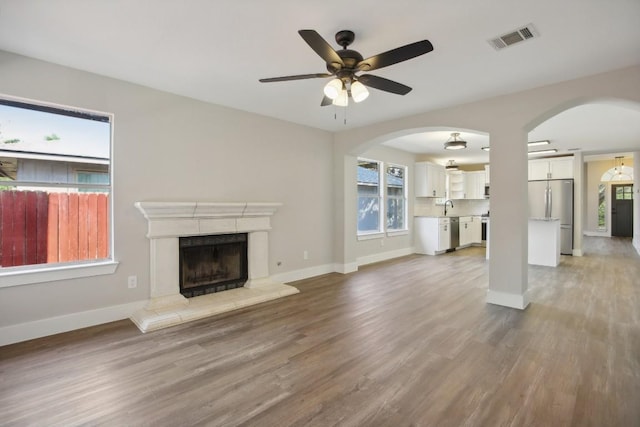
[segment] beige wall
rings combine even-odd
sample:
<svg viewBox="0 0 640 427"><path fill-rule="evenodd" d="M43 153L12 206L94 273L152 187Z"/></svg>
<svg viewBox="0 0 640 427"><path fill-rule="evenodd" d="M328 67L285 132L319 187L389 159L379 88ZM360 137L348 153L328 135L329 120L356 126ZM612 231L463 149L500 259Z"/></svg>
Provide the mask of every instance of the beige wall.
<svg viewBox="0 0 640 427"><path fill-rule="evenodd" d="M114 198L115 257L120 263L115 274L96 277L0 288L0 335L3 327L106 308L148 299L149 293L149 242L145 236L147 223L134 206L135 201L168 200L249 201L280 202L284 204L273 217L270 239L270 267L272 274L284 274L309 269L332 270L333 214L332 197L332 137L330 133L248 113L221 107L115 80L7 53L0 52L0 93L83 108L114 113ZM131 290L127 288L127 275L138 275L138 288ZM303 250L309 251L309 260L303 260Z"/></svg>

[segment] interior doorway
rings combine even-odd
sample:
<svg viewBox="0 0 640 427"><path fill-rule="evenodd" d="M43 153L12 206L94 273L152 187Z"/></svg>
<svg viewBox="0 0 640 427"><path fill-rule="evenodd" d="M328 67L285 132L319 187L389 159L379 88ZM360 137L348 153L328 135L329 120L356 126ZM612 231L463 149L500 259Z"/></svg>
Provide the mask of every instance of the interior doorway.
<svg viewBox="0 0 640 427"><path fill-rule="evenodd" d="M633 184L614 184L610 187L612 188L611 199L611 223L612 227L611 232L611 236L624 237L633 237Z"/></svg>

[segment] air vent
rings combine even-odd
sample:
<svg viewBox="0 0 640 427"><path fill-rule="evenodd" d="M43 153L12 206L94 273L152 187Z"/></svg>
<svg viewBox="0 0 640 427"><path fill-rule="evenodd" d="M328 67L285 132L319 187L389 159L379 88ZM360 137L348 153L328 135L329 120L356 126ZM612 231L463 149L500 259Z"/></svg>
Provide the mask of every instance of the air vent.
<svg viewBox="0 0 640 427"><path fill-rule="evenodd" d="M523 27L512 31L496 38L489 40L489 42L495 50L500 50L507 47L532 38L539 37L539 35L532 23Z"/></svg>

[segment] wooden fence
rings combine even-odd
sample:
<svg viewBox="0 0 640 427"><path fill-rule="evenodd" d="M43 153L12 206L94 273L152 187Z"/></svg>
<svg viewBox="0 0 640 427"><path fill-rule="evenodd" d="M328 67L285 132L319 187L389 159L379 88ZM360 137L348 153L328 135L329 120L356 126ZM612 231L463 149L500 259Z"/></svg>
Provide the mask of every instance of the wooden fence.
<svg viewBox="0 0 640 427"><path fill-rule="evenodd" d="M36 264L75 261L106 258L109 252L108 235L108 198L107 194L83 193L52 193L29 191L0 191L0 266L5 267Z"/></svg>

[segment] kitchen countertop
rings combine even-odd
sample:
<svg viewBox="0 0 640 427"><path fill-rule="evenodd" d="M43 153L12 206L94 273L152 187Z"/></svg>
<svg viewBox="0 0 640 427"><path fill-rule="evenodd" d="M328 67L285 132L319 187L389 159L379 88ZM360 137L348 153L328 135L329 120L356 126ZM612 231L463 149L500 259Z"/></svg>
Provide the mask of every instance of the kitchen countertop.
<svg viewBox="0 0 640 427"><path fill-rule="evenodd" d="M561 219L557 218L553 218L537 217L530 217L529 220L534 221L548 221L546 222L553 221L558 221Z"/></svg>

